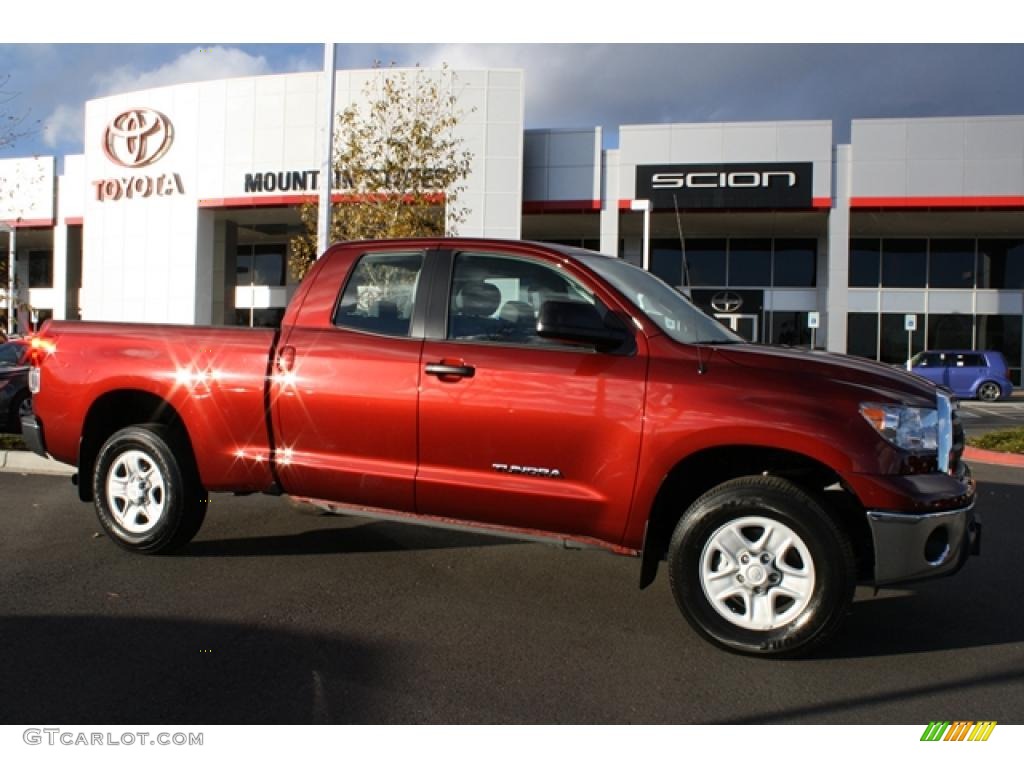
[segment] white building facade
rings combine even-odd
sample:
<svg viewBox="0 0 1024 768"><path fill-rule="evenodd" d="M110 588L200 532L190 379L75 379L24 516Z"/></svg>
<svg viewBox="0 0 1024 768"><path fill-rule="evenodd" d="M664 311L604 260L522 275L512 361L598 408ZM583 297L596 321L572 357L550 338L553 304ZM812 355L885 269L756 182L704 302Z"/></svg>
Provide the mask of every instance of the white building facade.
<svg viewBox="0 0 1024 768"><path fill-rule="evenodd" d="M469 214L457 234L578 244L642 264L748 338L761 342L815 346L895 363L924 348L996 348L1008 356L1013 380L1020 384L1024 309L1024 116L854 120L849 144L836 145L829 121L638 125L620 126L618 148L606 149L602 129L524 130L524 77L520 70L459 70L446 82L464 115L458 130L475 159L461 202ZM14 244L16 299L21 325L48 317L171 323L276 324L295 286L288 272L288 240L301 229L297 206L317 196L324 138L319 123L325 78L318 72L177 85L87 102L84 154L63 158L60 177L54 157L0 160L0 246L5 255ZM381 70L338 72L336 108L359 102ZM914 316L917 330L907 335L907 315Z"/></svg>

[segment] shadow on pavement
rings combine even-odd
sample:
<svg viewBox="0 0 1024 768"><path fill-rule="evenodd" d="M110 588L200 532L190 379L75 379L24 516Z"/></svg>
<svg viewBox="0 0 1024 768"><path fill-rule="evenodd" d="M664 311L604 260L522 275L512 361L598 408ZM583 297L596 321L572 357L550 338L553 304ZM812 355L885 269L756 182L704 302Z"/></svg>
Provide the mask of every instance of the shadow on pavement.
<svg viewBox="0 0 1024 768"><path fill-rule="evenodd" d="M48 617L0 617L3 652L0 662L0 723L95 724L197 724L370 722L362 692L373 688L389 653L349 637L263 629L225 623L88 616Z"/></svg>
<svg viewBox="0 0 1024 768"><path fill-rule="evenodd" d="M516 540L469 532L429 528L417 525L385 522L373 522L339 528L321 528L294 534L213 540L195 540L178 552L177 556L194 557L246 557L323 554L344 554L420 550L471 548L515 544Z"/></svg>

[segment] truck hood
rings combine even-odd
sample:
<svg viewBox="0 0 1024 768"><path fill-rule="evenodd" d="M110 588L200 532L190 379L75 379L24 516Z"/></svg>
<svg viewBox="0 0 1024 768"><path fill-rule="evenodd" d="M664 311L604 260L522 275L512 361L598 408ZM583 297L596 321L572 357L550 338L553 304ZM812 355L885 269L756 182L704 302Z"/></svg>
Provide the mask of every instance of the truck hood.
<svg viewBox="0 0 1024 768"><path fill-rule="evenodd" d="M937 388L932 382L901 369L867 359L833 353L783 347L773 347L744 344L714 347L715 353L734 365L787 373L803 377L815 377L872 391L882 398L902 401L909 405L934 406Z"/></svg>

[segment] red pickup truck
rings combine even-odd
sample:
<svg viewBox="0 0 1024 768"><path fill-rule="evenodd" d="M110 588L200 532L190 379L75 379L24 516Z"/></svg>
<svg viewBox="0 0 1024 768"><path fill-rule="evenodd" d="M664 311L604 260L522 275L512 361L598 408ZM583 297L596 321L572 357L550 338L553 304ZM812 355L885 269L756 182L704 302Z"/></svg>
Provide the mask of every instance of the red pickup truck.
<svg viewBox="0 0 1024 768"><path fill-rule="evenodd" d="M80 499L93 502L106 533L125 549L158 554L186 545L202 525L208 492L286 493L346 511L595 547L640 558L640 587L651 582L663 560L683 616L707 639L735 651L764 656L803 654L833 635L850 606L855 584L883 585L954 573L980 545L974 482L961 457L964 436L951 397L928 381L878 363L825 353L747 344L654 276L619 259L567 247L472 238L343 243L328 250L300 285L278 329L49 322L34 341L33 413L23 417L23 433L34 451L76 465Z"/></svg>

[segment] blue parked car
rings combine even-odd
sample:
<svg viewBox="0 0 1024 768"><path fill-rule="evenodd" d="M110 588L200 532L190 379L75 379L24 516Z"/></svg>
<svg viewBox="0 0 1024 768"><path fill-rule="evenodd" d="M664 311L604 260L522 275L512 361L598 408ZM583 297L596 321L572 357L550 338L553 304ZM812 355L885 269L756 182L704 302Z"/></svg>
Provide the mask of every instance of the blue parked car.
<svg viewBox="0 0 1024 768"><path fill-rule="evenodd" d="M1009 397L1013 389L1005 357L1000 352L991 350L928 350L917 354L910 361L911 371L949 389L962 398L975 398L985 401L995 401Z"/></svg>

